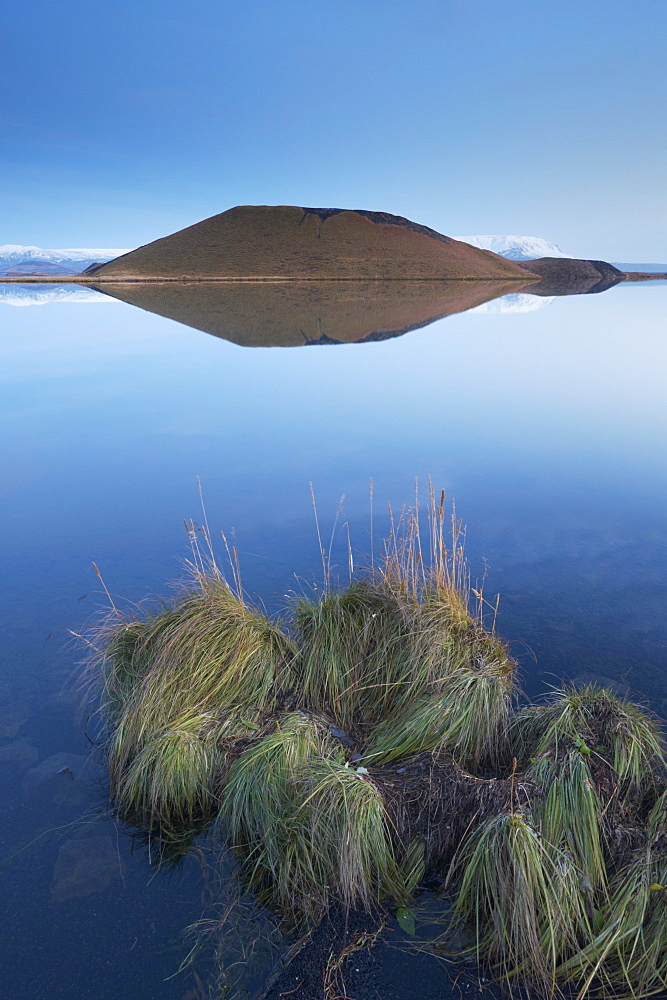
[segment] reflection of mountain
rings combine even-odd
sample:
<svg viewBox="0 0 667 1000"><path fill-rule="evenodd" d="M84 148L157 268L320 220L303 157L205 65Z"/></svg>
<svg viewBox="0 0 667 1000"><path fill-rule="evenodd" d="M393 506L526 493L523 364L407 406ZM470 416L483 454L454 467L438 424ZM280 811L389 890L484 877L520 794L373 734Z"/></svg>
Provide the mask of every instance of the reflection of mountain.
<svg viewBox="0 0 667 1000"><path fill-rule="evenodd" d="M115 301L91 288L74 285L36 284L0 284L0 303L15 306L43 305L55 302L98 302L107 303Z"/></svg>
<svg viewBox="0 0 667 1000"><path fill-rule="evenodd" d="M100 283L95 287L118 299L243 346L293 346L360 342L387 339L427 325L440 318L469 309L516 289L516 281L364 281L228 283Z"/></svg>

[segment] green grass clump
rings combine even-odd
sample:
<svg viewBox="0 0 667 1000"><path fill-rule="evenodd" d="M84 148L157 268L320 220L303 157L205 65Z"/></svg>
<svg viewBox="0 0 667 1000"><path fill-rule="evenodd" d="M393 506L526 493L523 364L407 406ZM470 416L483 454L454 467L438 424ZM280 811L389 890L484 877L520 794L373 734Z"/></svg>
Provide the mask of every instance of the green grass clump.
<svg viewBox="0 0 667 1000"><path fill-rule="evenodd" d="M144 812L167 819L171 802L175 822L190 814L196 803L209 802L222 757L217 749L222 741L249 734L275 707L289 680L295 649L278 627L250 608L216 575L198 576L196 588L184 594L179 602L142 621L122 622L105 636L103 700L112 732L108 744L108 760L114 797L123 810ZM177 805L176 789L183 797L182 808Z"/></svg>
<svg viewBox="0 0 667 1000"><path fill-rule="evenodd" d="M369 907L387 894L403 900L406 894L394 855L383 797L373 783L342 763L342 750L329 734L327 724L298 711L280 719L274 732L266 736L240 756L229 770L220 815L229 842L241 852L249 885L293 919L300 913L312 918L320 914L332 894L346 906L361 905Z"/></svg>
<svg viewBox="0 0 667 1000"><path fill-rule="evenodd" d="M613 769L618 785L618 793L622 798L630 794L639 797L655 786L657 773L664 770L666 765L664 746L659 725L647 710L592 683L580 688L568 687L554 693L546 704L529 707L518 714L513 721L511 737L523 762L546 755L556 761L560 760L573 749L577 749L594 764L598 760Z"/></svg>
<svg viewBox="0 0 667 1000"><path fill-rule="evenodd" d="M217 827L234 850L246 885L293 926L312 925L335 899L344 909L378 907L388 900L405 909L427 865L447 878L456 895L455 914L473 936L469 951L511 987L530 987L546 998L576 988L580 1000L597 992L615 1000L639 1000L667 988L667 771L660 727L646 710L595 685L558 690L543 704L514 710L516 662L495 631L497 606L471 587L462 554L461 527L453 518L451 551L444 542L444 499L430 495L430 547L422 546L416 513L393 527L382 564L348 586L293 605L290 633L248 605L213 566L195 561L195 584L175 602L143 617L109 619L98 635L101 700L108 726L106 745L113 799L122 812L152 832L174 831L170 844L182 848L190 834L217 815Z"/></svg>
<svg viewBox="0 0 667 1000"><path fill-rule="evenodd" d="M579 945L577 932L588 925L583 898L579 890L579 874L573 861L566 854L549 851L530 818L514 812L494 817L471 835L458 860L462 876L454 912L471 928L475 939L471 949L479 962L491 967L494 973L505 981L526 983L550 996L555 991L557 970L564 955Z"/></svg>
<svg viewBox="0 0 667 1000"><path fill-rule="evenodd" d="M619 866L611 883L609 902L598 916L596 933L592 940L564 963L558 971L562 980L576 984L578 998L593 995L634 998L647 997L664 992L667 987L667 791L656 802L648 818L646 844L635 850L625 864Z"/></svg>
<svg viewBox="0 0 667 1000"><path fill-rule="evenodd" d="M405 675L410 671L410 648L407 629L401 609L391 592L383 587L360 580L344 591L325 594L319 602L297 601L294 613L294 628L301 653L299 687L304 705L314 710L327 711L345 730L379 721L401 693Z"/></svg>
<svg viewBox="0 0 667 1000"><path fill-rule="evenodd" d="M308 810L310 821L311 843L319 854L328 877L327 883L346 907L361 905L367 909L387 896L400 904L406 901L408 894L405 887L405 879L395 860L390 827L382 794L370 778L355 770L330 760L321 760L306 768L305 783L311 790L302 807Z"/></svg>
<svg viewBox="0 0 667 1000"><path fill-rule="evenodd" d="M480 620L471 613L467 596L456 587L435 578L426 581L414 609L414 635L415 655L422 663L428 681L436 682L445 675L468 669L486 669L502 676L514 676L516 664L503 643L493 632L486 629Z"/></svg>
<svg viewBox="0 0 667 1000"><path fill-rule="evenodd" d="M317 884L316 854L301 850L305 832L304 817L297 814L309 791L303 784L304 766L313 758L320 760L340 752L340 746L331 739L326 722L302 712L293 712L281 717L276 723L275 730L257 741L234 761L228 772L220 812L220 820L229 843L241 853L249 885L257 891L272 894L283 904L294 892L294 899L305 900L308 909L317 910L322 904L324 882Z"/></svg>
<svg viewBox="0 0 667 1000"><path fill-rule="evenodd" d="M194 713L183 715L146 739L127 767L111 772L116 781L112 788L112 795L125 811L137 812L145 817L149 825L156 823L173 826L192 822L203 813L209 812L215 803L215 785L224 760L218 744L219 728L213 716ZM116 748L112 747L112 758Z"/></svg>
<svg viewBox="0 0 667 1000"><path fill-rule="evenodd" d="M606 889L607 881L602 819L604 806L594 784L587 757L576 749L564 755L562 760L554 761L545 756L539 759L529 772L528 777L542 792L534 808L537 825L547 844L572 856L581 874L581 890L590 898L592 907L595 893Z"/></svg>
<svg viewBox="0 0 667 1000"><path fill-rule="evenodd" d="M434 689L411 704L401 702L388 718L375 729L364 752L365 763L376 765L426 751L445 753L462 766L475 771L482 758L494 756L505 739L512 697L512 678L496 672L493 668L482 666L473 670L463 669L447 675Z"/></svg>

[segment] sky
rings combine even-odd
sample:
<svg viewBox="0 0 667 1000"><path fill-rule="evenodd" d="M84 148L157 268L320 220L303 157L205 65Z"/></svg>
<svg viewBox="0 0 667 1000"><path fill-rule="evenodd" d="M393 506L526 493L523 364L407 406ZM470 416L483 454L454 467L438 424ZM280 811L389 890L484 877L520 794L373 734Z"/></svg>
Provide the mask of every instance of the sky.
<svg viewBox="0 0 667 1000"><path fill-rule="evenodd" d="M543 236L575 256L641 262L667 261L666 3L662 0L558 0L253 0L96 0L36 0L29 4L3 4L0 26L0 186L0 242L55 247L135 247L239 204L278 204L369 209L400 214L450 235L514 234Z"/></svg>

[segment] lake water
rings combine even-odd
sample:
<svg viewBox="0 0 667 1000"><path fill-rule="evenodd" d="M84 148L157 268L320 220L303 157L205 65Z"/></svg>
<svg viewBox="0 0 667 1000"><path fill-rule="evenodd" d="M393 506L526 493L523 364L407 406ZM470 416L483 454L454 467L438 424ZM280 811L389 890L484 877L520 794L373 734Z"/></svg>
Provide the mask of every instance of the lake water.
<svg viewBox="0 0 667 1000"><path fill-rule="evenodd" d="M200 517L197 477L201 479L211 527L235 532L246 590L275 610L289 591L321 578L309 488L312 481L326 538L342 497L358 562L369 554L369 480L373 480L375 526L380 537L387 500L396 508L413 500L415 476L445 489L466 526L473 578L487 569L486 592L502 594L498 626L520 661L523 688L533 696L565 678L596 679L633 693L667 716L667 642L666 283L620 284L600 294L558 297L508 296L421 326L446 308L418 304L392 327L385 316L378 322L387 339L334 343L374 329L366 314L327 301L327 324L298 320L299 303L286 304L278 322L263 299L251 324L245 300L218 311L214 336L151 312L112 298L65 288L61 296L22 309L36 290L4 285L0 301L3 526L0 673L0 755L3 996L17 1000L166 1000L196 997L198 986L191 973L170 979L187 951L180 932L202 916L213 890L195 855L171 873L155 870L149 848L135 842L107 813L103 776L95 767L70 678L82 651L72 637L106 601L91 563L96 561L111 592L131 601L167 592L189 552L182 519ZM268 323L278 348L251 347ZM185 313L201 328L203 307ZM175 316L183 304L171 302L162 311ZM228 311L236 318L224 340Z"/></svg>

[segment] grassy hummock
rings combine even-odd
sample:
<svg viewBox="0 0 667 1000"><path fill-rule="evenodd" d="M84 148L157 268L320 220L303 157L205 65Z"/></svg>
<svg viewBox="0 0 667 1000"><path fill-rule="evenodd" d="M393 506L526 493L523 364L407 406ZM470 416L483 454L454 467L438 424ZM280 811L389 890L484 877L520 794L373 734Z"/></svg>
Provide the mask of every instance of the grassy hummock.
<svg viewBox="0 0 667 1000"><path fill-rule="evenodd" d="M495 605L469 586L459 526L452 518L452 542L445 545L444 501L430 496L430 542L422 548L417 516L409 516L390 534L381 565L342 589L295 602L284 625L250 607L238 586L231 587L215 565L196 564L192 586L153 612L125 617L116 609L96 636L96 661L112 798L121 814L146 830L185 836L195 825L213 821L238 858L245 885L291 925L313 924L333 902L348 908L410 907L423 873L440 874L455 897L454 921L476 959L505 984L531 988L547 998L566 989L575 996L646 997L667 988L667 778L662 733L648 710L595 685L557 690L542 704L518 707L515 660L495 631Z"/></svg>

